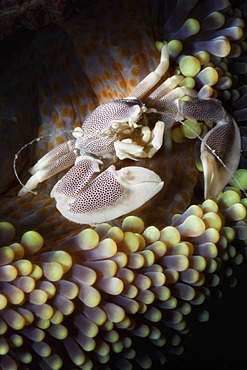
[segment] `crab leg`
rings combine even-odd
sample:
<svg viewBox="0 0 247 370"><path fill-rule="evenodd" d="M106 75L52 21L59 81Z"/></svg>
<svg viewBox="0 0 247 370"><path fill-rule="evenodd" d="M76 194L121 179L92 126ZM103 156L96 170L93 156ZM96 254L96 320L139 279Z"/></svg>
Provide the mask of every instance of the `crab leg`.
<svg viewBox="0 0 247 370"><path fill-rule="evenodd" d="M34 166L29 169L29 173L33 175L34 174L38 171L44 168L51 163L55 161L59 158L65 155L70 153L74 149L75 145L75 139L64 142L50 151L41 158L38 161Z"/></svg>
<svg viewBox="0 0 247 370"><path fill-rule="evenodd" d="M154 112L159 114L167 129L173 126L174 122L178 121L183 120L184 116L181 112L180 104L181 105L180 99L186 95L195 98L197 93L197 92L192 89L182 86L184 87L177 87L167 93L163 97L160 90L157 95L156 92L152 93L148 99L144 102L148 105L152 104L152 108L150 110L151 113ZM175 86L176 79L175 79L172 86Z"/></svg>
<svg viewBox="0 0 247 370"><path fill-rule="evenodd" d="M98 176L86 186L82 190L77 196L76 192L72 197L59 191L59 183L51 190L51 197L54 197L57 203L57 207L63 216L72 221L83 224L93 224L108 221L134 210L141 206L162 189L163 183L158 175L152 171L141 167L127 167L116 171L115 166L112 165Z"/></svg>
<svg viewBox="0 0 247 370"><path fill-rule="evenodd" d="M134 97L138 99L143 100L144 96L159 82L163 75L167 72L169 65L169 59L168 48L167 43L165 43L161 51L161 55L160 62L156 69L152 72L147 75L135 88L128 97Z"/></svg>
<svg viewBox="0 0 247 370"><path fill-rule="evenodd" d="M70 140L72 141L62 144L48 153L38 161L36 165L31 169L31 173L33 174L22 189L19 191L18 196L23 196L32 190L36 188L38 184L46 180L54 175L71 166L75 163L76 155L73 150L69 151L69 147L74 147L75 140ZM70 145L63 145L68 144Z"/></svg>
<svg viewBox="0 0 247 370"><path fill-rule="evenodd" d="M173 75L173 76L164 81L161 85L150 94L145 100L145 105L148 107L154 107L154 106L162 97L170 92L174 89L183 81L184 77L180 75Z"/></svg>

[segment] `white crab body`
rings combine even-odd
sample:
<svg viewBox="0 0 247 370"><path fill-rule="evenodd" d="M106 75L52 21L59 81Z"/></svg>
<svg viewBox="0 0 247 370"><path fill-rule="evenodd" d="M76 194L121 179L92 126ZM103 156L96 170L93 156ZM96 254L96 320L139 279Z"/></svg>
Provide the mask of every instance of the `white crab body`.
<svg viewBox="0 0 247 370"><path fill-rule="evenodd" d="M51 197L55 197L57 209L68 219L77 223L94 224L111 220L128 213L140 207L154 196L162 189L164 182L157 174L146 168L136 166L124 167L117 171L114 165L118 160L129 159L137 161L143 158L152 158L163 144L164 133L166 128L170 128L174 123L186 119L210 120L217 123L213 129L204 137L201 147L201 157L204 171L205 185L205 198L214 198L228 182L232 174L237 168L240 156L240 134L236 123L232 117L226 113L219 101L215 99L198 99L196 91L186 87L179 86L184 78L180 75L174 75L159 85L161 79L167 71L169 64L168 50L166 43L162 49L160 62L156 69L140 82L128 98L119 99L103 104L95 109L84 122L82 128L76 128L73 133L74 138L58 146L41 158L30 170L32 176L18 194L23 196L43 181L67 168L72 167L55 185L51 192ZM151 113L157 115L157 121L150 126L148 117ZM180 101L186 95L190 97L191 101Z"/></svg>

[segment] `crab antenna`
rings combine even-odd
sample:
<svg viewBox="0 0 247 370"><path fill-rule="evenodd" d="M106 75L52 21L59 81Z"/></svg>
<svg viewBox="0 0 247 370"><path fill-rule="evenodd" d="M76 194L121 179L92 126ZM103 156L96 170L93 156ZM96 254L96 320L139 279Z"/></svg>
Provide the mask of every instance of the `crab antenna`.
<svg viewBox="0 0 247 370"><path fill-rule="evenodd" d="M204 143L204 144L207 148L216 158L226 170L230 173L232 177L238 185L241 190L244 194L246 198L247 196L247 192L245 191L240 183L229 168L228 168L222 160L210 146L205 142ZM190 127L185 123L182 121L178 121L183 125L187 127L193 134L197 136L198 139L202 142L203 142L203 138Z"/></svg>

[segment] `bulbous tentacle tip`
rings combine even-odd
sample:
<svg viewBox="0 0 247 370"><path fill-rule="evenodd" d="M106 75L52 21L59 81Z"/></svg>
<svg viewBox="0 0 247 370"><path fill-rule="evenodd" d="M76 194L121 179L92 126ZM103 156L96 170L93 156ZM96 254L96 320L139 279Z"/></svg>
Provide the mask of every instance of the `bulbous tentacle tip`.
<svg viewBox="0 0 247 370"><path fill-rule="evenodd" d="M113 165L99 175L92 181L78 194L68 196L59 192L59 181L52 190L51 197L55 198L57 208L64 217L74 222L82 224L95 224L111 220L128 213L140 207L161 190L163 183L159 176L149 169L134 166L123 168L117 171Z"/></svg>
<svg viewBox="0 0 247 370"><path fill-rule="evenodd" d="M201 158L204 174L204 195L205 199L215 199L218 194L222 191L232 177L233 173L237 170L240 158L241 144L241 138L239 129L233 117L226 113L224 120L218 121L215 127L207 133L202 142L201 147Z"/></svg>

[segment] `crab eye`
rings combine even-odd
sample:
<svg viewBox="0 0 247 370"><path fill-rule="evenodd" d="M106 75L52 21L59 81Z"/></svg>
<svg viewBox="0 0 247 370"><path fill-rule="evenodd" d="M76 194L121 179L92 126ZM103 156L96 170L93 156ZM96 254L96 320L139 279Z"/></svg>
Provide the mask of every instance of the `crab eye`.
<svg viewBox="0 0 247 370"><path fill-rule="evenodd" d="M144 103L140 100L135 98L127 97L128 98L120 99L116 99L115 102L122 102L126 103L131 106L134 105L139 105L140 107L144 106Z"/></svg>

